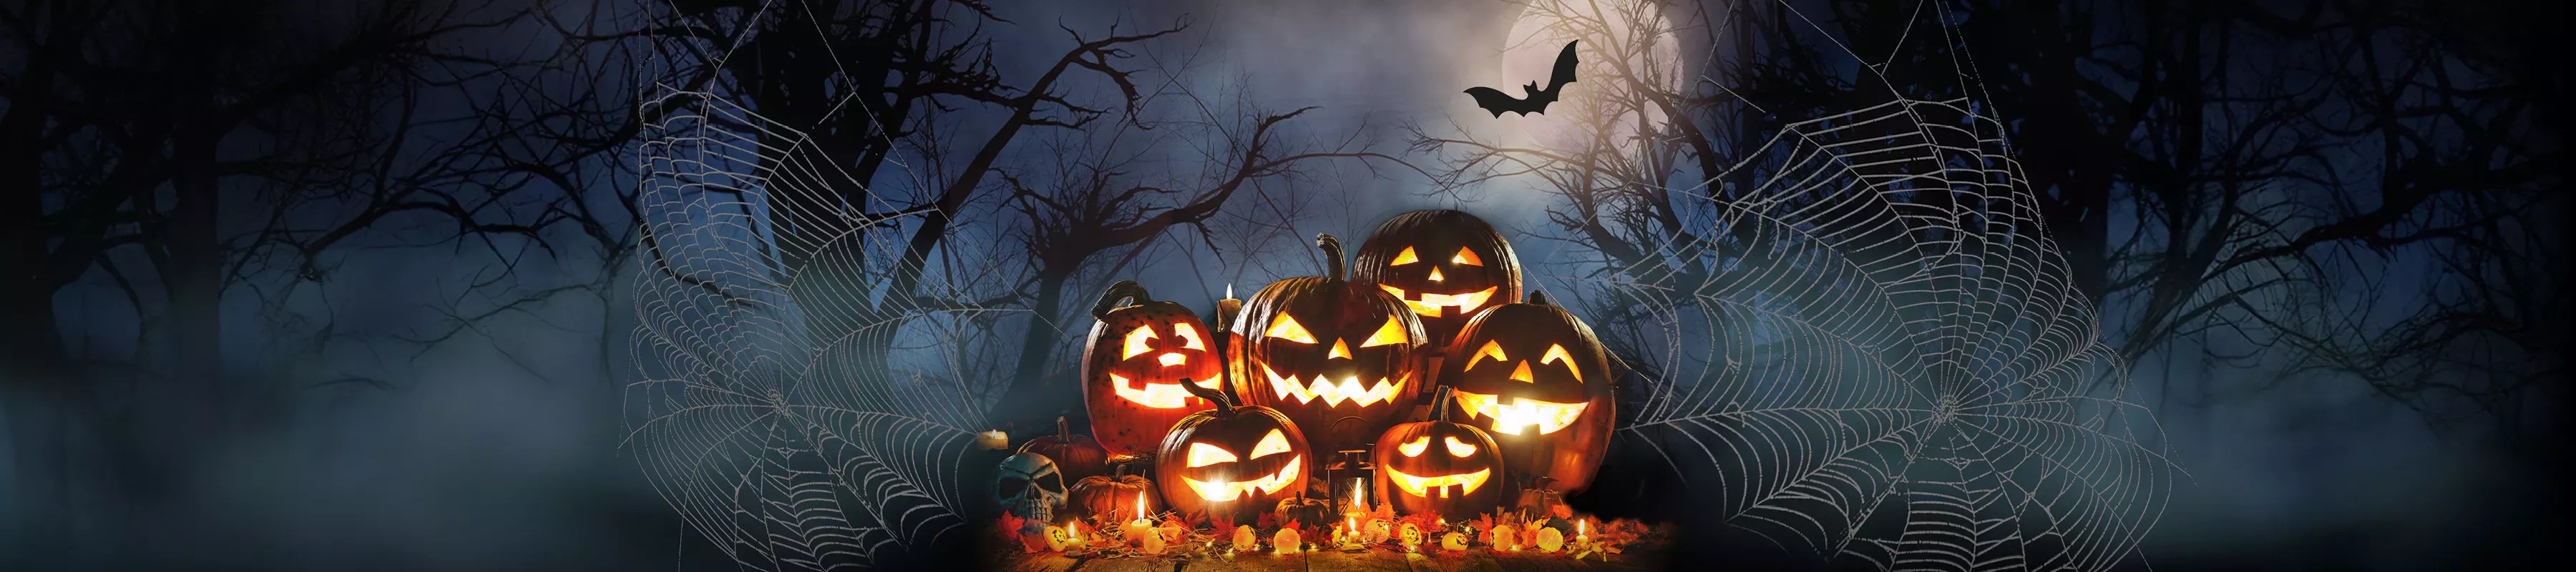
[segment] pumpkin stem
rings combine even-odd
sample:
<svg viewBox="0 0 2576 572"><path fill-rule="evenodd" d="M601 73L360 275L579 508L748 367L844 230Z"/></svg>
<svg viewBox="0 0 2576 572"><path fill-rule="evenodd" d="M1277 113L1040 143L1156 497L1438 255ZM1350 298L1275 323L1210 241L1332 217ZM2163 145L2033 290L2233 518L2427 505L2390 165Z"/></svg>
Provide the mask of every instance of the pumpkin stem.
<svg viewBox="0 0 2576 572"><path fill-rule="evenodd" d="M1449 405L1453 398L1453 388L1448 386L1437 386L1431 400L1432 410L1430 414L1430 420L1444 422L1449 421Z"/></svg>
<svg viewBox="0 0 2576 572"><path fill-rule="evenodd" d="M1526 298L1527 303L1549 306L1553 305L1549 298L1543 291L1536 289L1532 289L1528 294Z"/></svg>
<svg viewBox="0 0 2576 572"><path fill-rule="evenodd" d="M1145 288L1131 280L1122 280L1109 286L1093 306L1091 312L1096 319L1106 320L1109 312L1119 307L1116 302L1124 298L1132 298L1133 304L1143 304L1153 302Z"/></svg>
<svg viewBox="0 0 2576 572"><path fill-rule="evenodd" d="M1217 406L1216 412L1219 417L1229 417L1234 415L1234 406L1226 396L1217 390L1198 386L1193 379L1184 378L1180 383L1181 387L1191 395L1213 402Z"/></svg>
<svg viewBox="0 0 2576 572"><path fill-rule="evenodd" d="M1068 444L1072 443L1067 418L1060 415L1056 421L1058 428L1057 438L1059 443Z"/></svg>
<svg viewBox="0 0 2576 572"><path fill-rule="evenodd" d="M1338 239L1328 234L1318 234L1316 241L1317 247L1325 252L1327 263L1327 277L1335 281L1342 281L1345 277L1345 270L1344 251Z"/></svg>

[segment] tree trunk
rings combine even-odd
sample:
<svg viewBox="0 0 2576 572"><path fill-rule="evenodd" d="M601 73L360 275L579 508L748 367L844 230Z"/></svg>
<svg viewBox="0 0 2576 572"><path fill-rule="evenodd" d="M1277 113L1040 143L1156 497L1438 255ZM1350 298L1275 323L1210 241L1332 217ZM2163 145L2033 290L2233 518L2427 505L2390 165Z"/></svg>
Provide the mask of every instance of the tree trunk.
<svg viewBox="0 0 2576 572"><path fill-rule="evenodd" d="M216 130L192 127L182 130L173 143L173 184L178 200L168 219L166 241L169 258L166 279L170 329L165 333L172 361L171 413L180 417L168 418L186 437L175 436L182 446L205 442L208 436L221 434L231 425L226 413L233 410L235 394L224 385L220 343L220 296L224 253L217 235L219 184L215 161L220 136Z"/></svg>

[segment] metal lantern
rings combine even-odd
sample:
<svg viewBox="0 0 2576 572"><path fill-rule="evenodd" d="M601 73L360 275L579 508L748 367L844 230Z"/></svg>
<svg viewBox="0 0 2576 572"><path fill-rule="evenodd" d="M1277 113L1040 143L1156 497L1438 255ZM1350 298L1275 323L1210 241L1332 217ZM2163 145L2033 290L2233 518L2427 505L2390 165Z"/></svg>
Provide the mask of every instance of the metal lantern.
<svg viewBox="0 0 2576 572"><path fill-rule="evenodd" d="M1337 513L1373 513L1375 503L1380 502L1378 495L1370 493L1376 468L1370 460L1369 450L1364 449L1338 450L1334 461L1326 468L1329 496Z"/></svg>

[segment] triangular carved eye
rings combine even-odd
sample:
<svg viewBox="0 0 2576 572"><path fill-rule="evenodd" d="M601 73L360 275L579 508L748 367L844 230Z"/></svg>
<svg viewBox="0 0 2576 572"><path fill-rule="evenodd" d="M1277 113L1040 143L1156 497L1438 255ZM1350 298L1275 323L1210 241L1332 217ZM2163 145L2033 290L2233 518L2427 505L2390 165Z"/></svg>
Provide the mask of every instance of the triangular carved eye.
<svg viewBox="0 0 2576 572"><path fill-rule="evenodd" d="M1410 341L1408 333L1395 316L1390 316L1379 329L1374 332L1360 347L1364 348L1399 343Z"/></svg>
<svg viewBox="0 0 2576 572"><path fill-rule="evenodd" d="M1451 260L1451 263L1472 266L1483 266L1481 259L1471 249L1462 247Z"/></svg>
<svg viewBox="0 0 2576 572"><path fill-rule="evenodd" d="M1140 326L1126 335L1124 339L1123 350L1121 360L1131 358L1150 351L1146 342L1156 338L1157 334L1148 326Z"/></svg>
<svg viewBox="0 0 2576 572"><path fill-rule="evenodd" d="M1542 358L1542 364L1561 363L1579 384L1583 381L1580 372L1571 359L1569 352L1560 344L1552 344Z"/></svg>
<svg viewBox="0 0 2576 572"><path fill-rule="evenodd" d="M1194 468L1218 463L1231 462L1238 460L1237 456L1219 447L1204 443L1192 443L1187 454L1187 467Z"/></svg>
<svg viewBox="0 0 2576 572"><path fill-rule="evenodd" d="M1281 430L1273 429L1252 449L1251 457L1256 459L1273 454L1289 452L1290 446Z"/></svg>
<svg viewBox="0 0 2576 572"><path fill-rule="evenodd" d="M1399 266L1418 262L1418 258L1413 247L1405 247L1389 264L1389 266Z"/></svg>
<svg viewBox="0 0 2576 572"><path fill-rule="evenodd" d="M1481 347L1464 369L1472 369L1487 360L1498 361L1509 361L1498 341L1490 341Z"/></svg>
<svg viewBox="0 0 2576 572"><path fill-rule="evenodd" d="M1317 343L1310 333L1289 314L1281 312L1265 332L1264 336L1305 344Z"/></svg>

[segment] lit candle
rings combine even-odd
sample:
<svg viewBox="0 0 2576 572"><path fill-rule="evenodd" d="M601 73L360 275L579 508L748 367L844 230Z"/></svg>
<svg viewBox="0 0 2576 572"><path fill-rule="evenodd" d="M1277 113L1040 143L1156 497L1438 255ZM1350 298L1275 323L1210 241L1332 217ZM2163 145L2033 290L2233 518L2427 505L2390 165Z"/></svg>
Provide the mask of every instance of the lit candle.
<svg viewBox="0 0 2576 572"><path fill-rule="evenodd" d="M1216 326L1218 330L1231 332L1233 323L1242 304L1241 300L1235 298L1232 285L1230 283L1226 288L1225 298L1218 301L1217 306Z"/></svg>
<svg viewBox="0 0 2576 572"><path fill-rule="evenodd" d="M1137 498L1135 518L1127 523L1133 528L1139 530L1151 530L1154 523L1147 517L1147 508L1144 495L1140 492Z"/></svg>
<svg viewBox="0 0 2576 572"><path fill-rule="evenodd" d="M1585 532L1587 520L1577 520L1577 531L1575 543L1579 546L1585 544L1587 540Z"/></svg>

